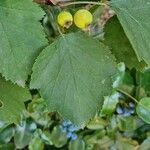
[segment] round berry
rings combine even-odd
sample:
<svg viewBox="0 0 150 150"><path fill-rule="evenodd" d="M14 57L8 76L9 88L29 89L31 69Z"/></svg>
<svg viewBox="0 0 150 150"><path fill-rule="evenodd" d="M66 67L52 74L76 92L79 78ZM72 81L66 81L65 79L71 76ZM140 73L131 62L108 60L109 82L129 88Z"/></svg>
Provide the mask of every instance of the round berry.
<svg viewBox="0 0 150 150"><path fill-rule="evenodd" d="M92 15L88 10L84 9L81 9L77 11L74 16L74 22L77 27L83 29L87 28L92 22L93 20L93 16Z"/></svg>
<svg viewBox="0 0 150 150"><path fill-rule="evenodd" d="M62 11L62 13L61 11L57 17L57 21L59 25L63 27L68 28L72 25L73 19L73 18L71 13L66 11Z"/></svg>

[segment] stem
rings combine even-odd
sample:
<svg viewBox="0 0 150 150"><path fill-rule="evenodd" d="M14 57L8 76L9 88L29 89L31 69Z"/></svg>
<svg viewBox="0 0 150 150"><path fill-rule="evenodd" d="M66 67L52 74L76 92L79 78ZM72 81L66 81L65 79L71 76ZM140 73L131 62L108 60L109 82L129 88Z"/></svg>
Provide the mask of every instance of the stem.
<svg viewBox="0 0 150 150"><path fill-rule="evenodd" d="M62 32L61 31L60 27L59 26L58 24L57 27L57 28L60 35L64 38L65 38Z"/></svg>
<svg viewBox="0 0 150 150"><path fill-rule="evenodd" d="M94 2L90 1L79 1L77 2L71 2L63 3L59 3L59 5L63 7L71 5L84 4L90 4L94 5L107 6L107 4L106 3L96 2L92 1Z"/></svg>
<svg viewBox="0 0 150 150"><path fill-rule="evenodd" d="M136 99L126 92L120 89L117 89L118 92L122 93L127 96L133 100L137 103L139 103L137 99Z"/></svg>
<svg viewBox="0 0 150 150"><path fill-rule="evenodd" d="M131 96L131 95L120 89L117 89L117 91L122 93L130 98L135 101L138 105L142 106L145 110L149 111L147 107L146 107L140 103L139 104L138 100Z"/></svg>

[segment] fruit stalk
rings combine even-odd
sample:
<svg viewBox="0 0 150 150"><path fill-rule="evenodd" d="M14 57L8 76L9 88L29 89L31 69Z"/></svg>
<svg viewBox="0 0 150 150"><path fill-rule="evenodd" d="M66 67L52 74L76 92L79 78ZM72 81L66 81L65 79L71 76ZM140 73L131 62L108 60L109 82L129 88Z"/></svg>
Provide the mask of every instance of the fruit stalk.
<svg viewBox="0 0 150 150"><path fill-rule="evenodd" d="M63 3L59 3L59 6L64 7L71 5L84 4L90 4L94 5L107 6L107 5L108 4L99 2L89 1L79 1L77 2L71 2Z"/></svg>

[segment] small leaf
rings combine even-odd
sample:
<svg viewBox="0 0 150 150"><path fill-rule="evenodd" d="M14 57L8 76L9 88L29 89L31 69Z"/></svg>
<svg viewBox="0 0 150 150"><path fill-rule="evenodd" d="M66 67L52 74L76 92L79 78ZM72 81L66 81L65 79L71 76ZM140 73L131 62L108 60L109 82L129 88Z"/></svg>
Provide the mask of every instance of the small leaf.
<svg viewBox="0 0 150 150"><path fill-rule="evenodd" d="M6 144L0 145L0 150L15 150L15 145L12 143L8 143Z"/></svg>
<svg viewBox="0 0 150 150"><path fill-rule="evenodd" d="M46 145L53 145L51 138L51 132L48 131L50 130L46 130L42 132L41 137L41 138Z"/></svg>
<svg viewBox="0 0 150 150"><path fill-rule="evenodd" d="M97 146L95 147L99 150L105 150L109 149L113 144L114 146L114 142L110 137L103 135L101 139L99 141L99 137L98 136L94 144ZM96 143L97 144L95 144L95 143ZM93 149L94 149L94 148L93 147Z"/></svg>
<svg viewBox="0 0 150 150"><path fill-rule="evenodd" d="M134 79L130 71L127 70L124 75L123 80L122 78L122 83L120 84L119 89L120 89L127 92L127 93L132 94L134 92L135 86Z"/></svg>
<svg viewBox="0 0 150 150"><path fill-rule="evenodd" d="M136 110L136 111L140 118L144 120L146 123L150 124L150 97L146 97L142 99L141 99L138 104Z"/></svg>
<svg viewBox="0 0 150 150"><path fill-rule="evenodd" d="M117 66L117 71L115 75L113 77L113 88L117 88L121 85L125 75L125 64L123 63L119 63Z"/></svg>
<svg viewBox="0 0 150 150"><path fill-rule="evenodd" d="M96 117L90 121L87 125L86 127L89 129L94 130L101 130L105 128L107 124L107 121L99 117Z"/></svg>
<svg viewBox="0 0 150 150"><path fill-rule="evenodd" d="M24 101L31 99L31 96L29 92L26 88L22 88L16 85L15 85L8 81L6 81L2 78L0 76L0 119L1 121L5 121L9 123L17 123L19 120L21 116L20 116L22 112L25 108L24 105Z"/></svg>
<svg viewBox="0 0 150 150"><path fill-rule="evenodd" d="M10 141L14 135L15 131L14 127L10 126L7 127L0 132L0 143L2 144L10 142Z"/></svg>
<svg viewBox="0 0 150 150"><path fill-rule="evenodd" d="M69 146L69 150L79 150L80 149L81 150L85 150L85 143L82 139L78 139L74 141L70 141Z"/></svg>
<svg viewBox="0 0 150 150"><path fill-rule="evenodd" d="M57 111L65 118L71 120L74 124L84 126L86 122L96 114L96 112L101 105L103 100L103 96L107 95L111 92L112 86L111 76L114 75L116 69L116 65L114 57L111 54L108 48L97 40L94 39L82 33L71 33L59 38L52 44L45 49L40 55L36 61L35 66L34 64L31 84L31 88L41 89L39 90L43 98L47 101L48 107L50 111Z"/></svg>
<svg viewBox="0 0 150 150"><path fill-rule="evenodd" d="M115 92L110 96L105 97L104 103L101 111L101 115L103 116L108 115L112 115L112 114L115 110L117 104L119 100L119 93L117 92Z"/></svg>
<svg viewBox="0 0 150 150"><path fill-rule="evenodd" d="M66 135L67 134L62 132L60 127L58 126L57 126L55 127L54 128L51 134L51 139L52 143L56 146L55 147L59 148L65 145L66 144L68 139L67 139Z"/></svg>
<svg viewBox="0 0 150 150"><path fill-rule="evenodd" d="M146 94L150 95L150 69L148 69L143 72L137 72L136 77L136 81L139 87L143 89L143 93L145 90Z"/></svg>
<svg viewBox="0 0 150 150"><path fill-rule="evenodd" d="M115 11L120 22L129 40L132 45L133 49L134 49L139 61L145 61L149 66L150 64L150 16L150 0L111 0L110 3L111 8Z"/></svg>
<svg viewBox="0 0 150 150"><path fill-rule="evenodd" d="M130 132L134 131L138 128L137 119L137 118L132 116L124 117L120 115L120 116L117 117L117 125L119 129L119 130L123 131L127 131Z"/></svg>
<svg viewBox="0 0 150 150"><path fill-rule="evenodd" d="M121 137L118 137L120 138L116 140L115 146L117 150L132 150L136 149L136 148L138 145L139 144L135 141L134 140Z"/></svg>
<svg viewBox="0 0 150 150"><path fill-rule="evenodd" d="M17 149L22 149L27 146L30 142L33 136L33 133L36 129L36 124L34 122L28 121L23 121L19 124L17 124L16 128L16 132L14 138L14 142L16 146Z"/></svg>
<svg viewBox="0 0 150 150"><path fill-rule="evenodd" d="M44 148L44 144L42 140L38 137L36 137L32 138L32 140L30 142L28 148L29 146L29 150L43 150Z"/></svg>
<svg viewBox="0 0 150 150"><path fill-rule="evenodd" d="M144 140L142 144L140 146L139 150L149 150L150 148L150 137L148 137L148 138Z"/></svg>
<svg viewBox="0 0 150 150"><path fill-rule="evenodd" d="M49 111L48 111L46 103L44 99L40 98L35 98L37 99L33 99L31 103L28 104L28 110L30 117L32 117L36 123L40 125L45 127L45 128L49 126L51 124L52 124L51 118L49 116Z"/></svg>

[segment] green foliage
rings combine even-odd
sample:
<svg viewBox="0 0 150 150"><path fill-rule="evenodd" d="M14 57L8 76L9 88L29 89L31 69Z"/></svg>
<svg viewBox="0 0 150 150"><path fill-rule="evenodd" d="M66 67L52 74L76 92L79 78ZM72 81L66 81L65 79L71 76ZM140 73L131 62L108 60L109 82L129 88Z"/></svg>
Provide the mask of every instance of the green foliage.
<svg viewBox="0 0 150 150"><path fill-rule="evenodd" d="M141 89L145 91L145 95L146 93L149 97L150 95L150 70L149 69L143 72L138 72L136 77L137 81L137 83Z"/></svg>
<svg viewBox="0 0 150 150"><path fill-rule="evenodd" d="M150 35L150 27L149 29L150 21L150 1L148 0L139 0L141 1L133 0L111 0L110 4L111 8L115 11L122 26L134 49L139 61L143 61L144 60L149 66L150 64L150 41L149 43Z"/></svg>
<svg viewBox="0 0 150 150"><path fill-rule="evenodd" d="M0 48L0 71L6 79L9 79L19 85L24 86L28 76L31 72L32 64L33 66L34 61L43 47L46 45L46 42L40 23L37 22L42 18L44 14L38 6L29 0L21 0L23 1L17 0L14 1L10 0L1 0L0 3L0 34L1 38L0 43L1 47Z"/></svg>
<svg viewBox="0 0 150 150"><path fill-rule="evenodd" d="M0 134L0 144L2 144L10 142L11 138L13 137L15 132L13 127L11 126L7 126L9 127L3 128L5 129L1 131Z"/></svg>
<svg viewBox="0 0 150 150"><path fill-rule="evenodd" d="M33 138L32 139L29 144L29 150L38 150L36 149L41 150L45 149L44 148L44 144L42 140L43 139L40 139L39 135L36 133L35 133Z"/></svg>
<svg viewBox="0 0 150 150"><path fill-rule="evenodd" d="M118 63L123 62L124 62L126 66L130 69L135 68L138 70L143 70L143 68L147 65L143 62L139 62L137 58L133 48L125 34L121 25L116 16L115 16L109 20L105 26L105 30L104 28L105 34L105 38L104 43L110 47L112 52L115 56L117 60Z"/></svg>
<svg viewBox="0 0 150 150"><path fill-rule="evenodd" d="M12 143L8 143L10 144L4 144L0 146L0 150L14 150L15 148L14 144Z"/></svg>
<svg viewBox="0 0 150 150"><path fill-rule="evenodd" d="M102 116L105 115L112 115L112 114L115 110L117 102L118 104L119 98L119 93L117 92L115 92L110 96L105 97L105 98L103 106L101 110L101 114Z"/></svg>
<svg viewBox="0 0 150 150"><path fill-rule="evenodd" d="M150 149L150 144L149 146L150 141L150 137L149 137L145 140L144 141L141 145L140 148L140 150L146 150Z"/></svg>
<svg viewBox="0 0 150 150"><path fill-rule="evenodd" d="M141 98L140 102L139 102L137 107L136 110L139 116L146 122L150 124L150 98L148 97L146 97L142 99Z"/></svg>
<svg viewBox="0 0 150 150"><path fill-rule="evenodd" d="M27 100L31 99L31 96L28 90L29 89L19 87L16 85L15 85L8 81L5 81L4 78L0 77L0 120L3 121L11 123L16 123L20 120L21 116L21 114L25 108L24 106L24 102Z"/></svg>
<svg viewBox="0 0 150 150"><path fill-rule="evenodd" d="M0 3L0 104L0 150L26 149L33 150L56 149L67 150L104 150L109 149L128 150L132 149L149 150L150 134L150 29L150 0L113 0L109 1L105 0L99 1L69 1L63 0L59 1L28 0L1 0ZM90 24L85 24L84 19L91 19L83 15L83 19L74 17L74 22L70 28L64 28L60 26L57 21L58 14L63 11L67 11L73 15L84 8L88 10L94 21ZM75 25L76 22L86 25L84 29L78 29ZM67 27L69 27L69 22L65 22Z"/></svg>
<svg viewBox="0 0 150 150"><path fill-rule="evenodd" d="M24 120L20 122L21 123L16 126L16 131L14 137L14 142L16 146L17 149L21 149L28 145L32 138L32 134L34 134L31 132L35 131L36 127L36 124L32 122L27 120L28 121L24 121Z"/></svg>
<svg viewBox="0 0 150 150"><path fill-rule="evenodd" d="M109 94L111 89L112 82L111 81L111 77L115 72L115 60L106 46L99 42L81 33L72 33L64 36L58 39L52 44L45 49L39 56L33 68L33 71L31 83L31 88L35 88L40 89L41 94L47 102L49 110L53 111L57 110L64 117L79 125L85 125L86 122L95 115L97 109L103 101L103 96Z"/></svg>
<svg viewBox="0 0 150 150"><path fill-rule="evenodd" d="M51 140L54 145L58 148L62 147L63 146L67 143L67 138L65 133L61 132L61 130L59 126L56 126L53 130L51 134Z"/></svg>
<svg viewBox="0 0 150 150"><path fill-rule="evenodd" d="M80 149L81 150L85 150L85 143L82 139L78 139L74 141L71 141L69 144L69 150L75 150Z"/></svg>

